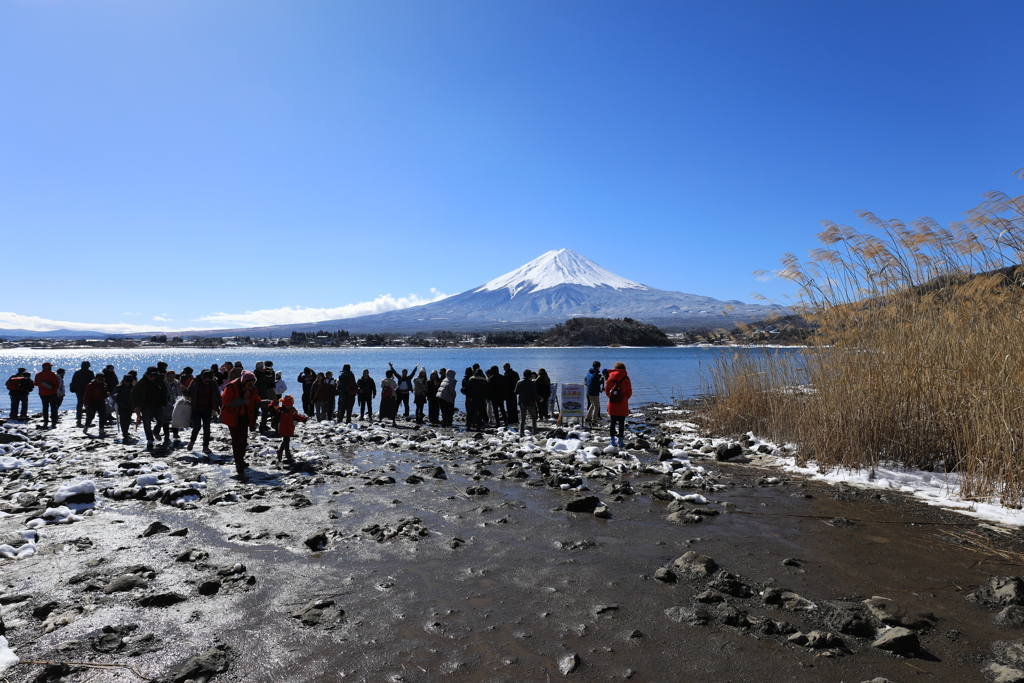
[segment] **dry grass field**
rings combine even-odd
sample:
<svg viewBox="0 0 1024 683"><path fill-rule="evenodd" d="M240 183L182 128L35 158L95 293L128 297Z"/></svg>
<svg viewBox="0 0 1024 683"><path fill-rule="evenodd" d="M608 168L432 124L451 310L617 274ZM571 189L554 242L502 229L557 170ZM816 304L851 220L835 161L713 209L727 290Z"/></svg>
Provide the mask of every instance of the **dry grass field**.
<svg viewBox="0 0 1024 683"><path fill-rule="evenodd" d="M946 228L927 218L908 224L864 214L865 230L827 223L819 235L820 245L805 263L787 253L777 274L798 284L798 311L817 327L804 355L784 354L725 358L707 378L714 398L710 414L714 429L755 434L799 445L798 456L826 468L838 466L869 468L883 460L917 468L941 465L962 475L961 495L967 498L997 495L1008 505L1024 504L1024 323L1024 197L991 193L961 221Z"/></svg>

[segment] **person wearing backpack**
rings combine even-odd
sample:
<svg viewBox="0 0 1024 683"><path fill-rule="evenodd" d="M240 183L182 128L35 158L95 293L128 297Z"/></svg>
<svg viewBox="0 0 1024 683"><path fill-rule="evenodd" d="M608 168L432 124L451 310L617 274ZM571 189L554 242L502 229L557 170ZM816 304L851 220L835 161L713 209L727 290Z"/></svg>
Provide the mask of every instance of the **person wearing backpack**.
<svg viewBox="0 0 1024 683"><path fill-rule="evenodd" d="M628 400L632 394L631 382L627 374L625 364L617 361L609 374L605 386L605 393L608 398L608 404L607 411L611 421L610 427L611 445L624 447L625 418L629 413ZM619 439L616 444L616 435Z"/></svg>
<svg viewBox="0 0 1024 683"><path fill-rule="evenodd" d="M584 380L587 398L587 411L585 419L585 424L592 424L596 425L600 423L600 395L604 388L604 377L601 372L601 365L599 361L594 361Z"/></svg>
<svg viewBox="0 0 1024 683"><path fill-rule="evenodd" d="M9 392L11 399L11 420L19 420L25 423L28 419L27 410L27 405L29 393L33 390L34 384L29 374L25 368L19 368L16 374L12 375L7 381L6 386Z"/></svg>
<svg viewBox="0 0 1024 683"><path fill-rule="evenodd" d="M95 375L94 379L88 384L84 393L84 398L86 410L86 420L82 432L88 436L88 430L91 428L94 416L98 418L99 435L101 438L105 437L106 413L106 401L108 394L104 375L100 373Z"/></svg>
<svg viewBox="0 0 1024 683"><path fill-rule="evenodd" d="M84 395L85 390L89 383L93 381L95 374L90 368L90 361L83 361L79 370L74 373L69 387L70 391L75 394L77 398L76 413L76 428L82 428L82 417L85 407Z"/></svg>
<svg viewBox="0 0 1024 683"><path fill-rule="evenodd" d="M61 380L57 374L53 372L51 363L46 362L42 364L42 371L36 374L34 381L34 385L39 388L39 393L42 403L43 421L42 428L47 429L50 422L55 429L57 422L58 394L61 384Z"/></svg>

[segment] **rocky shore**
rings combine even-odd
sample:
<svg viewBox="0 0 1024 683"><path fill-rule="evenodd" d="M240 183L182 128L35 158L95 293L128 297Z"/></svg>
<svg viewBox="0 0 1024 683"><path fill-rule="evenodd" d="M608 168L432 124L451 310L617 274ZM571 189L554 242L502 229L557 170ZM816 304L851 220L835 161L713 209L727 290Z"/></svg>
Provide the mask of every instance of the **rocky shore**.
<svg viewBox="0 0 1024 683"><path fill-rule="evenodd" d="M225 429L217 425L213 457L176 448L152 452L62 426L46 431L13 421L0 425L0 669L9 681L253 681L364 680L411 681L682 680L908 681L924 674L937 681L1024 681L1024 583L1017 577L1023 550L1019 532L922 505L902 494L805 481L774 468L779 449L748 437L739 442L702 436L688 411L654 406L630 417L626 449L611 447L606 434L548 425L532 436L505 429L469 433L416 425L309 423L299 429L294 467L276 464L273 437L255 438L246 477L235 475Z"/></svg>

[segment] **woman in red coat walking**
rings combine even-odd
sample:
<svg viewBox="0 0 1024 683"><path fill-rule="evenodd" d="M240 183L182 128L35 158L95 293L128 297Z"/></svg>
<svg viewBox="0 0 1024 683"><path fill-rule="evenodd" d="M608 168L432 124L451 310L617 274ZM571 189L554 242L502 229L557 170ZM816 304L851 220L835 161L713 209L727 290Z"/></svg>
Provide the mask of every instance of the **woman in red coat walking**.
<svg viewBox="0 0 1024 683"><path fill-rule="evenodd" d="M243 371L238 379L230 381L225 387L222 394L221 422L228 426L231 438L236 470L240 475L244 473L246 466L245 455L249 430L255 428L258 407L261 403L261 399L255 387L257 377L250 371Z"/></svg>
<svg viewBox="0 0 1024 683"><path fill-rule="evenodd" d="M612 446L625 447L624 432L625 419L629 413L628 400L632 394L631 382L627 374L625 364L617 361L609 374L605 384L605 393L608 398L607 412L611 419L610 432ZM615 442L618 435L618 443Z"/></svg>

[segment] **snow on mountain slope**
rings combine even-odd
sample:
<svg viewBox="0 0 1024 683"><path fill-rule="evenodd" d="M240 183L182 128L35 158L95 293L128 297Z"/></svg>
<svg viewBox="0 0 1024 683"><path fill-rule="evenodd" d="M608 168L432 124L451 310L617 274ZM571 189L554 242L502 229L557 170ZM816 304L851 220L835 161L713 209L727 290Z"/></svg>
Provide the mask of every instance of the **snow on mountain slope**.
<svg viewBox="0 0 1024 683"><path fill-rule="evenodd" d="M647 286L624 278L606 270L592 261L572 250L564 248L547 252L539 257L515 270L490 281L472 292L494 291L507 289L512 298L521 293L531 293L568 284L580 285L586 287L609 287L616 290L649 290Z"/></svg>

